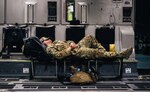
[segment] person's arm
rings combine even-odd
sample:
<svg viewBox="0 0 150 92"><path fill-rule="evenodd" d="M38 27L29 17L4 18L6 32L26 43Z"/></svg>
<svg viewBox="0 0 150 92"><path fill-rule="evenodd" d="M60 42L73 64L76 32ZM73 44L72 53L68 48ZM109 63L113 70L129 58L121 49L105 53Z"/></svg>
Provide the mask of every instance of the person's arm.
<svg viewBox="0 0 150 92"><path fill-rule="evenodd" d="M71 55L71 47L68 47L68 48L61 51L59 51L55 48L52 46L48 46L50 47L46 47L48 48L46 49L48 54L49 54L58 59L61 59L70 55Z"/></svg>
<svg viewBox="0 0 150 92"><path fill-rule="evenodd" d="M97 48L98 49L106 51L106 49L101 45L102 44L98 42L94 44L97 44L95 45Z"/></svg>

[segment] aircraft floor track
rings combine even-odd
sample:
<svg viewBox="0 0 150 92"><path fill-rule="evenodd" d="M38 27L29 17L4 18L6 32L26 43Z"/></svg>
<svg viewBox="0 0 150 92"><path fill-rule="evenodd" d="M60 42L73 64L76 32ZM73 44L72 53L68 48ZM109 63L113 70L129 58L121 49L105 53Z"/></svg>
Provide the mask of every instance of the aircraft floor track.
<svg viewBox="0 0 150 92"><path fill-rule="evenodd" d="M94 84L80 85L74 84L68 83L70 82L65 82L65 84L63 84L59 82L38 81L34 81L26 79L1 79L0 82L0 92L34 92L41 92L45 91L52 92L50 91L61 92L63 91L68 92L72 91L79 92L112 92L150 92L150 81L148 80L131 79L127 79L122 81L100 81Z"/></svg>

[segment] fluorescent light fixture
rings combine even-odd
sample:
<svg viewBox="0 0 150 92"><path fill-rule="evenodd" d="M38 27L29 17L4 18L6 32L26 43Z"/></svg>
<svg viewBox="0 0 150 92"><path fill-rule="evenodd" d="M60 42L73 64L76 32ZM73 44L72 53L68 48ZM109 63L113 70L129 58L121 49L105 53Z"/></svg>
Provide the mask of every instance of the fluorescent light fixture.
<svg viewBox="0 0 150 92"><path fill-rule="evenodd" d="M37 0L25 0L25 3L28 4L36 4L37 2Z"/></svg>

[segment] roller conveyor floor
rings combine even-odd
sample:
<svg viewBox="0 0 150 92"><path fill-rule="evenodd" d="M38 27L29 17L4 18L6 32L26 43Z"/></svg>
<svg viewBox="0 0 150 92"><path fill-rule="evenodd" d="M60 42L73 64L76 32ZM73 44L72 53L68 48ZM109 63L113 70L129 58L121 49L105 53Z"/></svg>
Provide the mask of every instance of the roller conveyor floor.
<svg viewBox="0 0 150 92"><path fill-rule="evenodd" d="M33 92L41 92L45 91L50 92L54 91L55 92L64 92L62 91L68 92L72 91L79 92L150 92L150 79L147 78L143 79L131 78L133 79L123 79L120 81L101 81L101 80L94 84L83 85L67 84L69 83L63 84L59 82L55 82L50 80L37 80L39 79L31 80L27 79L11 78L1 78L0 81L0 92Z"/></svg>

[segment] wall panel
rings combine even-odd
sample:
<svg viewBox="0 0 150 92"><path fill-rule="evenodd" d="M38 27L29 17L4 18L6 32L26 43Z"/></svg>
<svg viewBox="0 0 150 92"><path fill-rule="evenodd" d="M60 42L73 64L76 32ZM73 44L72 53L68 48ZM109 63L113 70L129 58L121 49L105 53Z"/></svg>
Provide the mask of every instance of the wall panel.
<svg viewBox="0 0 150 92"><path fill-rule="evenodd" d="M4 0L0 0L0 24L3 24L4 22Z"/></svg>
<svg viewBox="0 0 150 92"><path fill-rule="evenodd" d="M7 0L6 5L7 3L6 16L7 19L6 20L7 23L24 23L24 14L25 4L24 0Z"/></svg>
<svg viewBox="0 0 150 92"><path fill-rule="evenodd" d="M36 10L35 13L36 11L35 16L35 21L37 24L41 24L45 23L50 24L59 24L60 20L60 0L42 0L37 0ZM48 22L48 1L54 1L55 2L56 1L57 3L57 21L55 22Z"/></svg>

